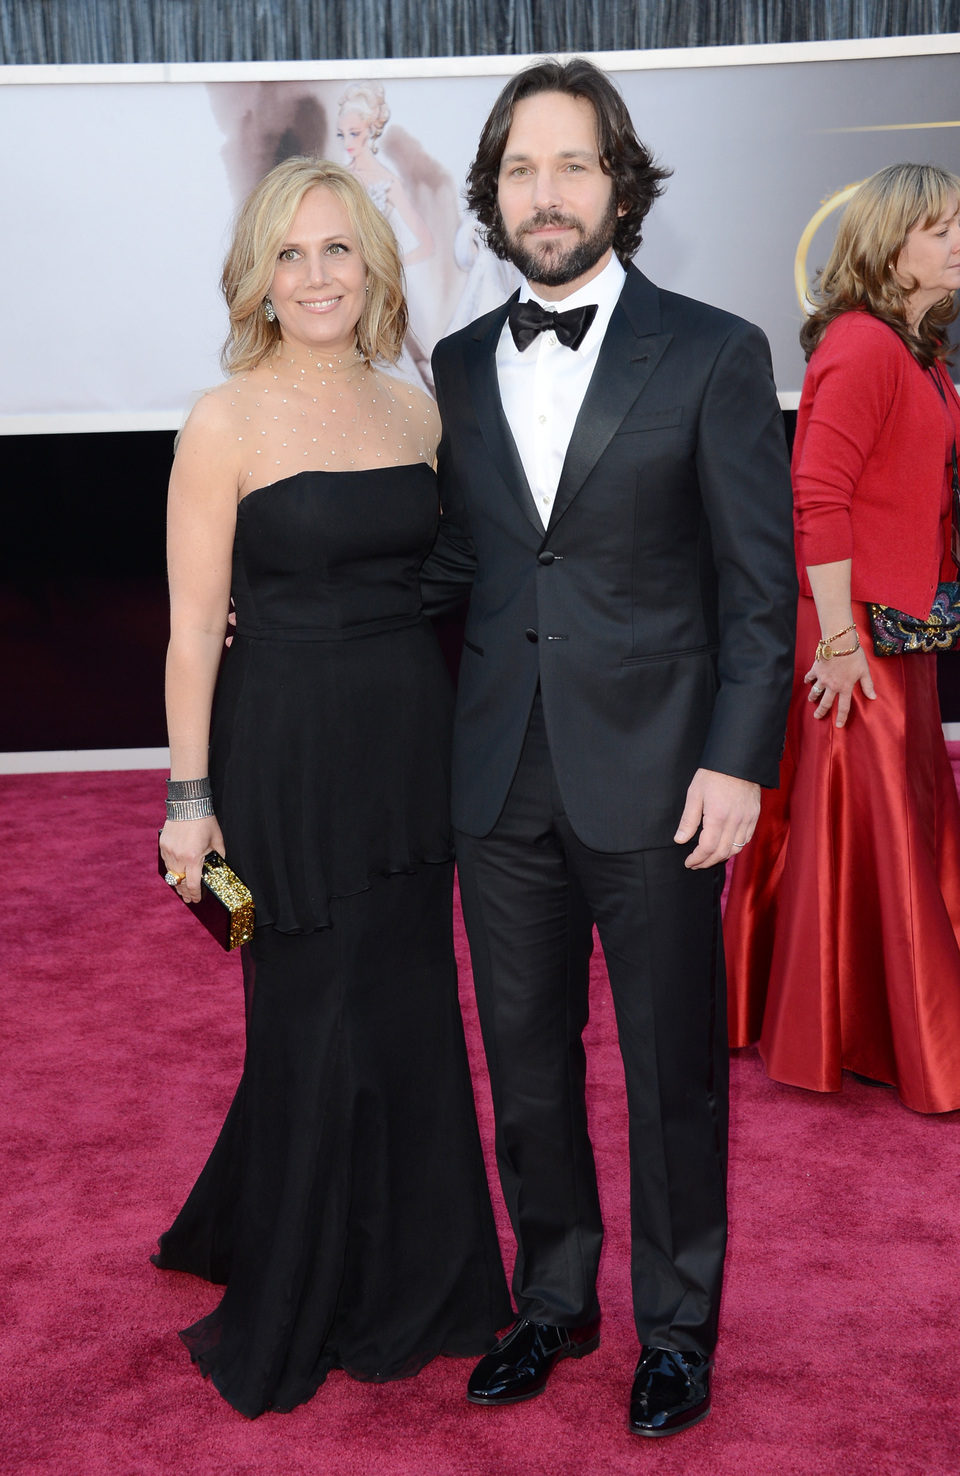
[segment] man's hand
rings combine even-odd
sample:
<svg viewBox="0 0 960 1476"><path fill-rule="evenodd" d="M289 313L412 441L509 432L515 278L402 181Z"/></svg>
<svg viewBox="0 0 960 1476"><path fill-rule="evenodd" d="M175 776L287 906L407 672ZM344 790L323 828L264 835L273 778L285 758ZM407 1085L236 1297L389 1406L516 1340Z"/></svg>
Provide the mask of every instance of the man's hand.
<svg viewBox="0 0 960 1476"><path fill-rule="evenodd" d="M686 858L685 865L688 869L703 869L725 861L751 839L760 811L760 785L726 774L701 768L697 770L688 788L684 810L674 840L679 844L686 844L700 831L699 841L694 851Z"/></svg>

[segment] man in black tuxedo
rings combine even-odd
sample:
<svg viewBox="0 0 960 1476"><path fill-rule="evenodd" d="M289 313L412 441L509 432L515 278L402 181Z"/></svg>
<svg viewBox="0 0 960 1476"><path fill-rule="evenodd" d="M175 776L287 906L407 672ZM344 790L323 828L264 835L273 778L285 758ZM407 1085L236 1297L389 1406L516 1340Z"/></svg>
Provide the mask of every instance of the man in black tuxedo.
<svg viewBox="0 0 960 1476"><path fill-rule="evenodd" d="M596 922L615 1000L629 1111L634 1309L641 1346L630 1405L630 1428L642 1435L673 1434L707 1415L725 1246L727 1067L720 901L724 861L751 840L763 785L775 786L790 688L796 594L787 454L765 337L752 325L714 308L658 289L631 265L644 219L666 176L636 137L620 94L604 73L585 60L539 63L510 80L486 122L467 193L494 251L518 265L527 282L516 299L438 344L433 363L444 432L438 455L443 509L439 539L423 571L427 606L441 608L472 588L460 674L454 746L453 809L461 887L496 1115L498 1166L518 1246L514 1284L519 1320L471 1375L467 1398L491 1406L537 1395L560 1358L588 1354L600 1341L596 1273L603 1233L584 1100L588 962Z"/></svg>

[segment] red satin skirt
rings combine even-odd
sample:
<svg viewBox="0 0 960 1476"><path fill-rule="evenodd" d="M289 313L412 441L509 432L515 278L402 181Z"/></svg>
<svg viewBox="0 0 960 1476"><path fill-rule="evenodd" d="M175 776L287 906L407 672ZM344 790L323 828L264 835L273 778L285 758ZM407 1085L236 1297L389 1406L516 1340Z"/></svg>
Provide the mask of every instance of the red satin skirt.
<svg viewBox="0 0 960 1476"><path fill-rule="evenodd" d="M734 865L724 924L729 991L729 1040L737 1048L757 1041L768 1073L777 1081L820 1091L838 1091L844 1068L895 1086L904 1104L918 1112L935 1113L960 1109L960 805L942 733L936 686L936 659L932 654L870 659L877 700L871 704L857 694L846 727L838 731L832 719L815 720L804 680L820 633L814 602L799 599L796 669L779 791L765 791L757 832ZM854 603L854 618L870 656L866 606Z"/></svg>

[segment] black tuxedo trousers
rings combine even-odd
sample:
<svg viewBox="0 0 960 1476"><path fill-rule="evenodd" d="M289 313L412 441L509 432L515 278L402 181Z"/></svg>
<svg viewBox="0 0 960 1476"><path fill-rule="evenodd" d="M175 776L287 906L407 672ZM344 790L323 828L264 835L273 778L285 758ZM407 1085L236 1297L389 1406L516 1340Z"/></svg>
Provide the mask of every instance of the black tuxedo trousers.
<svg viewBox="0 0 960 1476"><path fill-rule="evenodd" d="M726 1235L727 1056L720 916L721 867L694 873L682 865L689 846L610 854L592 850L577 839L563 808L549 751L539 694L534 703L517 771L499 822L487 837L456 835L461 892L496 1116L498 1168L518 1247L513 1286L519 1312L535 1321L579 1326L598 1314L596 1281L603 1231L584 1099L585 1057L581 1036L588 1018L588 975L593 923L597 924L613 995L628 1096L634 1314L641 1343L709 1353L715 1345Z"/></svg>

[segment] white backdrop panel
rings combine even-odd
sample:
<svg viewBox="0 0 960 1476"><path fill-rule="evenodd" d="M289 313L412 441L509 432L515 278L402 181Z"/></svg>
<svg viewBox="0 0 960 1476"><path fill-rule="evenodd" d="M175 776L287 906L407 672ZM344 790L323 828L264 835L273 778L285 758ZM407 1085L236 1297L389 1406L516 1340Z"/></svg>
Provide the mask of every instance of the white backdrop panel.
<svg viewBox="0 0 960 1476"><path fill-rule="evenodd" d="M339 98L346 84L365 75L360 64L201 67L0 69L0 316L4 345L0 366L0 432L176 427L198 391L219 378L218 355L227 321L217 284L233 211L245 190L275 158L304 149L343 158L336 134ZM639 264L661 285L717 303L760 323L770 337L783 402L794 403L804 370L796 336L802 313L793 281L794 257L803 231L825 198L897 158L932 159L960 172L959 37L937 37L929 54L881 54L875 42L853 57L826 46L695 53L608 57L641 136L676 173L649 220ZM462 185L483 120L507 75L526 59L449 63L369 63L366 75L380 75L392 115L379 157L401 178L431 228L435 255L408 270L413 326L426 349L450 326L503 298L503 276L489 259L468 270L454 258ZM823 265L836 217L831 215L813 236L807 266Z"/></svg>

